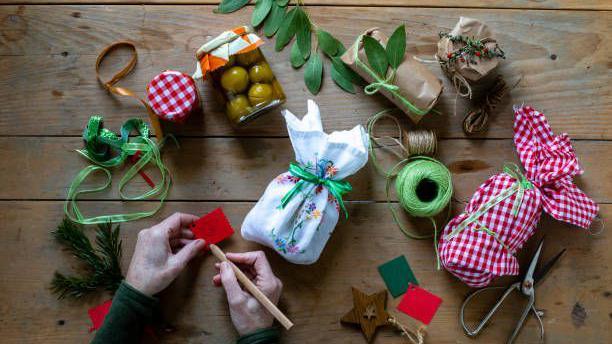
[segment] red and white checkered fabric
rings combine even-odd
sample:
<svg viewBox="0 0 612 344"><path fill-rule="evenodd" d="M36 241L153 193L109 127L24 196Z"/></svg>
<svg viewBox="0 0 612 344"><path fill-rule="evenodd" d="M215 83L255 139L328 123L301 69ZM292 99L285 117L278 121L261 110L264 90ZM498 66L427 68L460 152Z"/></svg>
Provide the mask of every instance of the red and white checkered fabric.
<svg viewBox="0 0 612 344"><path fill-rule="evenodd" d="M147 97L150 105L153 110L161 119L176 122L181 122L185 120L193 110L199 107L199 100L195 82L190 76L180 72L174 71L165 71L152 79L147 88Z"/></svg>
<svg viewBox="0 0 612 344"><path fill-rule="evenodd" d="M580 167L567 134L554 136L544 115L528 106L515 108L514 141L521 161L525 169L525 177L533 184L533 188L525 189L523 199L516 215L511 214L517 192L493 206L475 221L453 236L449 236L469 215L477 211L479 207L517 182L515 178L506 173L495 174L479 187L462 213L451 220L444 229L439 242L439 254L442 264L447 270L472 287L482 287L488 285L493 278L504 275L518 275L519 265L514 255L532 235L540 218L542 209L556 219L570 223L583 228L588 228L599 211L599 206L573 184L572 177L584 173Z"/></svg>

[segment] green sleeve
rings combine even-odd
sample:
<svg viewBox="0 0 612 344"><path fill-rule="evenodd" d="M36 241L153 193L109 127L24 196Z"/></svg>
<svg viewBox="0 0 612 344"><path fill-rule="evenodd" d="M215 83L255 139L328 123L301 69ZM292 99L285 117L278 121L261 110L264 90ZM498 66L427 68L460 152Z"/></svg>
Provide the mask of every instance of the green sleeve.
<svg viewBox="0 0 612 344"><path fill-rule="evenodd" d="M106 317L102 326L97 332L91 344L124 343L139 343L142 334L144 326L152 321L154 308L157 306L157 299L147 296L132 287L124 281L117 290L112 302L110 310Z"/></svg>
<svg viewBox="0 0 612 344"><path fill-rule="evenodd" d="M279 343L279 330L274 327L262 329L250 334L241 337L237 340L237 344L272 344Z"/></svg>

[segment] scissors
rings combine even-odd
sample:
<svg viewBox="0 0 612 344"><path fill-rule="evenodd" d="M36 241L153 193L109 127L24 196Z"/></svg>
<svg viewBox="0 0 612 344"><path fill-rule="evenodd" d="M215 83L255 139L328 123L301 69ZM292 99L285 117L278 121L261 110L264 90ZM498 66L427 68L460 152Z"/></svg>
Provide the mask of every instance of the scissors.
<svg viewBox="0 0 612 344"><path fill-rule="evenodd" d="M540 326L540 341L543 341L544 335L544 328L542 320L543 312L535 309L535 286L550 270L563 254L566 250L562 250L539 269L536 272L536 266L540 257L543 245L543 238L529 264L528 270L524 274L522 279L508 286L497 302L489 311L475 328L469 328L465 322L464 313L466 307L472 298L484 291L503 288L504 287L489 287L480 289L474 292L467 297L461 306L460 313L460 323L468 336L473 337L479 334L506 299L514 290L520 291L525 298L529 299L514 330L506 342L510 344L514 342L523 326L528 315L532 312L538 321Z"/></svg>

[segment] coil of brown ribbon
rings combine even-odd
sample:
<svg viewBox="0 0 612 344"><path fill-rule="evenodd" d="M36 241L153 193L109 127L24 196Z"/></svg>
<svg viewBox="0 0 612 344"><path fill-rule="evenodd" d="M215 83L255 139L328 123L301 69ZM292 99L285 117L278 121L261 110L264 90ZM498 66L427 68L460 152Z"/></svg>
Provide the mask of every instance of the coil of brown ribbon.
<svg viewBox="0 0 612 344"><path fill-rule="evenodd" d="M135 66L137 62L137 53L135 44L128 41L118 41L104 48L100 53L97 58L95 67L97 80L111 93L118 95L131 97L136 99L146 108L151 125L155 133L157 140L160 141L163 139L163 133L159 119L145 100L137 96L132 90L122 87L115 86L115 84L129 74ZM99 71L101 63L109 53L122 47L127 48L132 52L132 56L127 65L118 72L108 81L102 80Z"/></svg>

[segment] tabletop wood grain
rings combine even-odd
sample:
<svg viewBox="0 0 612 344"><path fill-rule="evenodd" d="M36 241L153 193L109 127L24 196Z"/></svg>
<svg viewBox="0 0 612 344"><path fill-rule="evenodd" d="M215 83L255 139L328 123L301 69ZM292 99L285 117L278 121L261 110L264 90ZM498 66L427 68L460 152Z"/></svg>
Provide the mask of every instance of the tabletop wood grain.
<svg viewBox="0 0 612 344"><path fill-rule="evenodd" d="M120 83L142 94L147 82L160 71L174 68L191 74L195 65L194 52L207 39L225 29L250 21L251 7L229 15L214 14L215 0L97 0L91 3L75 0L8 0L0 6L0 254L0 343L83 343L91 339L86 310L110 297L105 294L81 301L58 301L47 289L54 271L71 272L79 266L49 235L63 217L63 203L69 183L86 162L74 151L82 146L81 132L91 114L103 114L106 128L117 131L126 118L146 115L135 101L111 97L95 80L94 63L99 50L113 41L124 39L135 41L139 56L135 71ZM305 0L312 19L348 45L364 29L377 26L388 32L403 22L407 27L408 51L426 59L433 55L438 32L451 29L460 15L479 18L493 27L508 56L499 71L508 81L522 79L493 114L488 131L468 138L460 128L465 103L455 103L455 93L436 65L428 65L444 82L445 90L438 108L442 114L425 117L420 126L439 132L439 157L452 171L455 192L451 213L458 214L478 186L488 177L500 171L505 161L518 162L512 138L512 104L527 103L545 112L555 133L568 132L585 173L575 183L600 204L603 219L612 217L612 113L610 43L612 15L610 1L543 0L471 1L444 0L426 4L415 0ZM467 339L457 321L459 305L470 289L445 271L436 271L432 240L413 241L403 236L390 217L383 179L369 165L349 179L355 190L346 196L350 219L339 223L319 262L309 266L292 265L270 250L263 248L285 287L280 307L297 326L282 335L284 343L365 343L359 330L341 325L339 319L352 307L351 286L370 293L385 288L376 267L399 255L405 255L422 286L443 298L442 306L427 330L427 343L503 343L516 322L522 304L518 298L501 311L480 338ZM221 205L236 229L272 178L285 171L294 155L279 111L273 111L241 130L232 129L206 85L199 84L205 109L182 126L165 124L165 131L176 135L181 148L168 144L162 154L175 180L166 204L155 217L121 225L124 247L122 267L127 268L138 232L176 211L203 214ZM546 236L545 258L566 247L568 253L537 290L536 307L545 310L546 343L612 343L612 275L608 263L612 257L612 237L607 229L596 237L544 215L535 238ZM223 291L212 287L214 257L206 256L195 261L161 297L167 329L160 334L161 343L227 343L235 340ZM300 116L306 111L306 98L315 99L321 107L324 129L331 131L366 123L368 116L391 104L379 96L353 95L339 91L326 73L321 93L311 96L302 82L302 71L290 67L287 49L278 53L267 43L262 49L288 95L287 108ZM80 204L86 214L135 210L155 206L150 202L121 202L116 191L86 197ZM120 49L102 65L102 76L108 77L130 58ZM237 235L221 246L227 252L263 249ZM519 337L519 343L539 343L536 319L529 319ZM399 343L400 336L388 327L379 331L374 343ZM432 227L428 221L402 217L409 229L425 233ZM493 297L480 301L469 315L472 321L486 310ZM584 323L573 322L571 312L577 303L587 311ZM388 309L409 325L413 321L394 310L400 299L389 298ZM532 238L518 256L523 262L533 250L537 239ZM144 191L148 186L137 176L127 192ZM394 134L390 127L381 127L383 133ZM507 278L494 282L500 286L511 280Z"/></svg>

